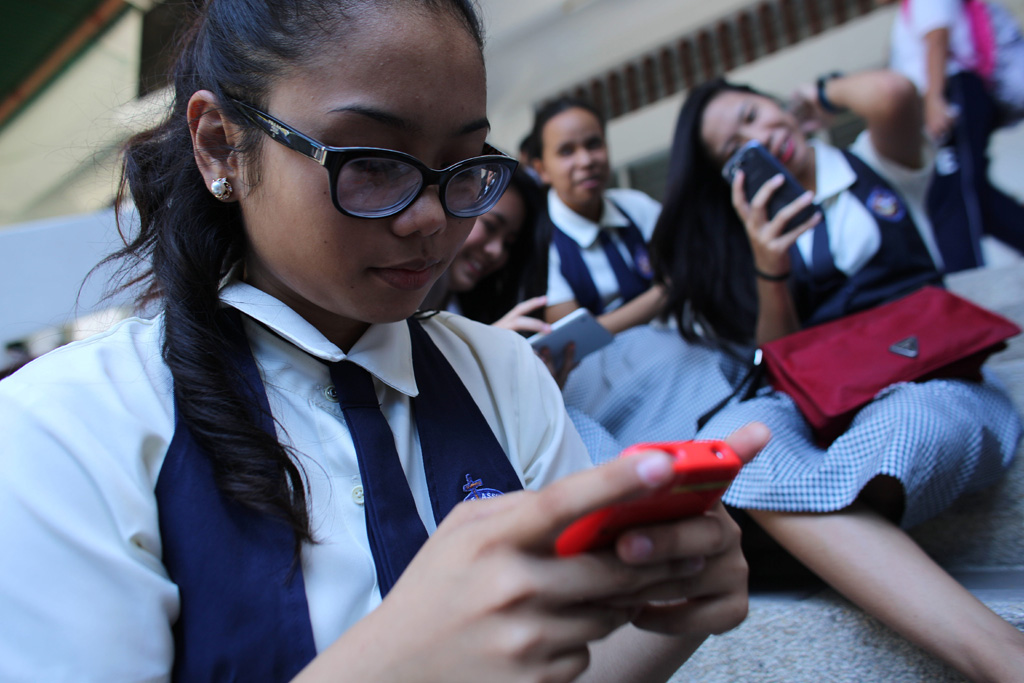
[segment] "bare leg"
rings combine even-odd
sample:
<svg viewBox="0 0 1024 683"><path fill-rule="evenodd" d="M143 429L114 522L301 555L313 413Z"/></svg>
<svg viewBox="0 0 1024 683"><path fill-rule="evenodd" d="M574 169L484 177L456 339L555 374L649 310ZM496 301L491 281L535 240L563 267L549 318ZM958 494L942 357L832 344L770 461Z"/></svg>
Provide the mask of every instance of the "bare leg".
<svg viewBox="0 0 1024 683"><path fill-rule="evenodd" d="M748 510L752 518L782 546L841 594L898 633L975 681L1020 681L1024 666L1024 634L990 610L942 569L900 528L860 502L842 511L824 514L776 512Z"/></svg>

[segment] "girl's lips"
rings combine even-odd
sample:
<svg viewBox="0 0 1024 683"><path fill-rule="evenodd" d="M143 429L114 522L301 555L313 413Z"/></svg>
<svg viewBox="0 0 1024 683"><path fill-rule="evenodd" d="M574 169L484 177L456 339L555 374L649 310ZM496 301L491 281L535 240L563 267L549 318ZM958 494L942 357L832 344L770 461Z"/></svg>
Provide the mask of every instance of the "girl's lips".
<svg viewBox="0 0 1024 683"><path fill-rule="evenodd" d="M791 137L786 139L778 151L777 158L784 164L788 163L793 156L795 151L795 147Z"/></svg>
<svg viewBox="0 0 1024 683"><path fill-rule="evenodd" d="M397 289L407 291L413 291L421 289L430 284L434 278L437 262L427 264L411 264L393 267L377 268L372 269L384 282Z"/></svg>

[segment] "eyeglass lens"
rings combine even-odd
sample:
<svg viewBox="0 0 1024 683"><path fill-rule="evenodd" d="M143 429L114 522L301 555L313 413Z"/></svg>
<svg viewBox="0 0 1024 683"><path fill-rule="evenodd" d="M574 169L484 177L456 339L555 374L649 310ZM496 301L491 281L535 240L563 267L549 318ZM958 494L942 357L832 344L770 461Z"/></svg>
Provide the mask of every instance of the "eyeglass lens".
<svg viewBox="0 0 1024 683"><path fill-rule="evenodd" d="M399 160L369 157L351 159L340 168L337 183L337 196L339 204L350 213L367 217L386 216L399 210L412 201L421 189L423 178L418 168ZM475 216L489 209L493 199L492 187L502 179L509 171L500 164L483 162L470 165L448 178L444 192L444 202L449 212L458 216Z"/></svg>

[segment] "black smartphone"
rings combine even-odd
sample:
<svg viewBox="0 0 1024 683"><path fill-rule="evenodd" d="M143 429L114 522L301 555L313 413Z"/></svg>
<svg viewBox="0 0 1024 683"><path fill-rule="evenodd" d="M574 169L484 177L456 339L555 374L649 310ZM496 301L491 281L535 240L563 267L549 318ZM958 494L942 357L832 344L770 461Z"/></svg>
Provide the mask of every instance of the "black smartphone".
<svg viewBox="0 0 1024 683"><path fill-rule="evenodd" d="M744 173L743 189L746 199L750 201L763 184L776 175L781 173L784 177L784 183L772 194L767 206L768 218L772 219L781 209L794 201L806 191L786 168L762 145L755 140L745 144L736 151L724 165L722 172L724 179L731 185L736 172L741 169ZM820 207L812 203L800 212L787 223L784 232L795 228L811 218Z"/></svg>

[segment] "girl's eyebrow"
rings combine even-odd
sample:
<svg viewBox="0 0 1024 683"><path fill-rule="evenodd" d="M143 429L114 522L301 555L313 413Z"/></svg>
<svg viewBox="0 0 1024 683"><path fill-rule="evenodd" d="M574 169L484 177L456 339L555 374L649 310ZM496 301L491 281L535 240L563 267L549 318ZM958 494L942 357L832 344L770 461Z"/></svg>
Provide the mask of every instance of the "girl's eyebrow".
<svg viewBox="0 0 1024 683"><path fill-rule="evenodd" d="M383 110L374 107L358 104L352 104L331 109L330 113L350 112L361 115L383 124L403 131L418 132L420 127L412 121ZM490 130L490 124L486 116L466 124L456 130L453 137L457 137L477 132L481 130Z"/></svg>

